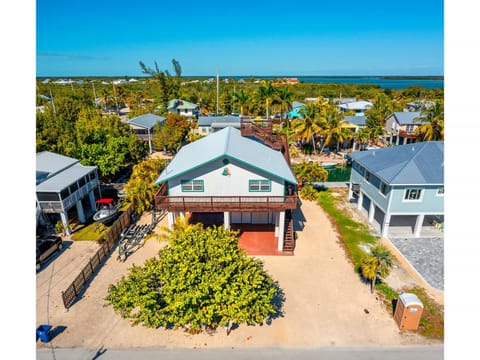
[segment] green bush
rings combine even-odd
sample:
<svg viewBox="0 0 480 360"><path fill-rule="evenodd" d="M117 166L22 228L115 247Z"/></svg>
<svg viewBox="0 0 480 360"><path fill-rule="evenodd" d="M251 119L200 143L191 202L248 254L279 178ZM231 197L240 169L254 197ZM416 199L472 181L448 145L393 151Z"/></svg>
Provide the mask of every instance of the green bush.
<svg viewBox="0 0 480 360"><path fill-rule="evenodd" d="M318 191L312 186L310 185L306 185L308 186L303 186L300 191L300 196L301 198L307 200L314 201L316 200L318 195Z"/></svg>

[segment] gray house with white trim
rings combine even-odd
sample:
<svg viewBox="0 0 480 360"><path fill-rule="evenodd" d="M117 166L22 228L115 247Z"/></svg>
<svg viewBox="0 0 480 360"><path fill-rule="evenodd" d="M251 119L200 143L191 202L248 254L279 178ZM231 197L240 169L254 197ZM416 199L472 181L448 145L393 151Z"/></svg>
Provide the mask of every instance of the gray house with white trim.
<svg viewBox="0 0 480 360"><path fill-rule="evenodd" d="M197 121L198 129L194 132L200 135L207 135L225 128L229 126L235 128L240 129L241 125L241 119L239 116L228 115L224 116L199 116Z"/></svg>
<svg viewBox="0 0 480 360"><path fill-rule="evenodd" d="M68 222L70 210L76 211L77 216L80 223L85 223L88 212L89 213L95 212L96 208L95 201L95 190L100 194L100 185L96 166L87 166L81 165L79 160L50 152L46 151L36 154L36 191L37 221L41 223L49 222L47 214L59 214L67 236L71 233Z"/></svg>
<svg viewBox="0 0 480 360"><path fill-rule="evenodd" d="M424 233L435 233L434 225L443 224L444 212L444 143L440 141L431 141L352 153L352 168L349 192L349 199L357 202L358 209L383 236L388 237L394 231L396 235L420 237Z"/></svg>
<svg viewBox="0 0 480 360"><path fill-rule="evenodd" d="M385 120L385 140L391 144L400 145L416 142L417 138L415 131L418 127L420 125L417 119L421 116L421 112L395 112L387 117Z"/></svg>

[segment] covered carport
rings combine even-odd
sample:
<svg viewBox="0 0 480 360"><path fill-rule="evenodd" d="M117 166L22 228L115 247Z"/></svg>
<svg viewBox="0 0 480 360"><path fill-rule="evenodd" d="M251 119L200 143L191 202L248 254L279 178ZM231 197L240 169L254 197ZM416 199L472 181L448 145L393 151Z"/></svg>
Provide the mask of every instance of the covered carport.
<svg viewBox="0 0 480 360"><path fill-rule="evenodd" d="M425 215L391 215L387 237L404 237L408 238L413 237L428 237L430 236L443 237L443 215Z"/></svg>

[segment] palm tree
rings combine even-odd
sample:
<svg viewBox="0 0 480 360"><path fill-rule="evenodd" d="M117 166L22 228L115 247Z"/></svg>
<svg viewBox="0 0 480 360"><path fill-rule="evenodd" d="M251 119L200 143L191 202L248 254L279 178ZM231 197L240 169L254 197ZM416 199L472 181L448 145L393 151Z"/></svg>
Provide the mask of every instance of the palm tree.
<svg viewBox="0 0 480 360"><path fill-rule="evenodd" d="M391 115L393 107L391 102L387 95L380 93L375 98L373 102L373 107L365 112L367 120L366 121L366 126L370 129L370 133L374 141L378 140L381 135L385 132L383 130L385 126L385 120L387 116Z"/></svg>
<svg viewBox="0 0 480 360"><path fill-rule="evenodd" d="M436 103L434 106L421 112L421 115L413 121L422 123L415 131L416 134L419 135L422 141L435 141L444 139L444 114L443 105L440 103Z"/></svg>
<svg viewBox="0 0 480 360"><path fill-rule="evenodd" d="M291 124L292 128L295 132L297 139L305 141L311 141L313 145L314 150L316 153L314 135L319 134L322 130L322 124L320 116L320 108L314 103L308 103L300 109L299 114L303 117L294 120Z"/></svg>
<svg viewBox="0 0 480 360"><path fill-rule="evenodd" d="M390 252L385 246L381 245L377 245L369 249L371 253L363 258L361 262L361 268L362 276L367 279L371 281L371 292L374 292L375 285L377 277L384 277L388 276L393 265L393 261L392 256Z"/></svg>
<svg viewBox="0 0 480 360"><path fill-rule="evenodd" d="M359 151L362 147L362 145L366 144L370 138L370 133L368 128L361 128L353 135L354 140L353 149L354 152L355 148L355 142L358 143L359 143Z"/></svg>
<svg viewBox="0 0 480 360"><path fill-rule="evenodd" d="M243 114L245 107L250 99L250 97L245 93L243 89L242 89L237 93L235 95L235 100L239 106L240 108L240 115L244 115Z"/></svg>
<svg viewBox="0 0 480 360"><path fill-rule="evenodd" d="M274 87L273 86L271 81L263 80L261 80L261 85L259 89L258 90L258 96L261 100L265 101L266 112L267 120L269 117L269 106L271 103L276 92Z"/></svg>
<svg viewBox="0 0 480 360"><path fill-rule="evenodd" d="M348 124L347 122L343 121L343 117L337 108L333 106L329 106L326 112L323 125L322 134L324 137L324 141L322 144L321 152L324 146L331 144L336 144L338 153L340 145L346 140L352 137L351 130L347 128Z"/></svg>
<svg viewBox="0 0 480 360"><path fill-rule="evenodd" d="M282 129L283 125L283 116L284 112L290 111L292 107L291 104L293 93L291 92L290 91L288 87L280 87L277 91L277 99L278 103L280 106L280 126Z"/></svg>

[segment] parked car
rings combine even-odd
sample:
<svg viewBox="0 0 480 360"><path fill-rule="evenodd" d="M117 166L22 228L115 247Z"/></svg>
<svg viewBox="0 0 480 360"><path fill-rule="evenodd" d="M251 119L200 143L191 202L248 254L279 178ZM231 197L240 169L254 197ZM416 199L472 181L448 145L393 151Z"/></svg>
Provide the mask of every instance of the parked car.
<svg viewBox="0 0 480 360"><path fill-rule="evenodd" d="M36 270L39 271L42 263L59 250L61 250L63 246L63 242L61 237L52 235L42 238L36 240Z"/></svg>

